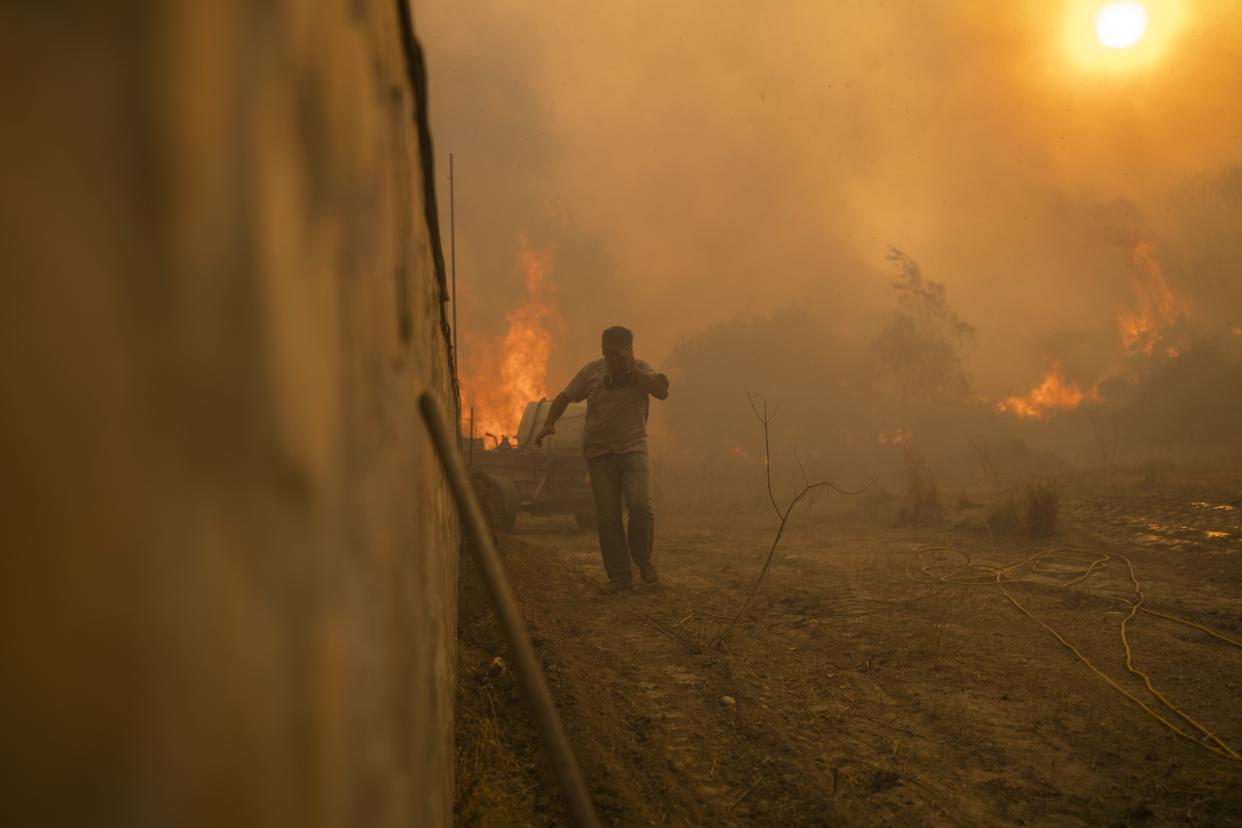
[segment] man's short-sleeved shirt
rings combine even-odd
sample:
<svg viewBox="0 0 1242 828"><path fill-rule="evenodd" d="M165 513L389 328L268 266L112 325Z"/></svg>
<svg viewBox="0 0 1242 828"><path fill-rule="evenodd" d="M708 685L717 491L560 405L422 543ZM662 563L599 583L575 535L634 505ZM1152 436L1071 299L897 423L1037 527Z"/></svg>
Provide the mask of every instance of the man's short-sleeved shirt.
<svg viewBox="0 0 1242 828"><path fill-rule="evenodd" d="M588 459L612 453L647 452L646 422L649 410L649 394L628 376L622 377L620 382L608 375L603 358L587 363L564 389L563 394L575 403L586 399L588 404L583 437L584 456ZM640 360L636 362L635 370L654 377L661 377L667 384L667 376L657 372L648 364Z"/></svg>

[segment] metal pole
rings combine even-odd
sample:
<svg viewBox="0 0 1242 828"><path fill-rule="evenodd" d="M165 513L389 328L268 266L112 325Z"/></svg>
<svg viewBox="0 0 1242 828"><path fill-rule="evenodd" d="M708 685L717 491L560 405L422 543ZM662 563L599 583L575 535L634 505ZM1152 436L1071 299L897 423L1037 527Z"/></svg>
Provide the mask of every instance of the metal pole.
<svg viewBox="0 0 1242 828"><path fill-rule="evenodd" d="M435 397L429 392L423 392L419 399L420 410L442 464L476 561L513 656L517 677L531 706L556 776L566 798L573 824L586 828L595 828L599 825L572 749L525 631L524 625L491 536L475 497L445 418Z"/></svg>
<svg viewBox="0 0 1242 828"><path fill-rule="evenodd" d="M453 154L449 153L450 223L450 259L452 314L452 339L453 361L460 382L461 357L459 349L458 324L458 300L456 274L455 237L455 183ZM459 418L456 433L458 449L460 453L460 443L461 431Z"/></svg>
<svg viewBox="0 0 1242 828"><path fill-rule="evenodd" d="M455 361L460 359L460 353L458 349L458 328L457 319L458 299L455 260L455 184L453 154L449 153L450 212L450 256L452 307L453 347Z"/></svg>
<svg viewBox="0 0 1242 828"><path fill-rule="evenodd" d="M470 411L469 447L469 465L472 470L473 468L473 462L475 435L475 413L474 406L471 406Z"/></svg>

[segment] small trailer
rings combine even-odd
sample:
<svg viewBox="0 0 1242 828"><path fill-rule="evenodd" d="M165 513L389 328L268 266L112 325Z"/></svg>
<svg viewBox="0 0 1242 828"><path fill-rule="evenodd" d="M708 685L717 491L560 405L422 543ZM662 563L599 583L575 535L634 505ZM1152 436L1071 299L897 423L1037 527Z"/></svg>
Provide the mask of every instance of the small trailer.
<svg viewBox="0 0 1242 828"><path fill-rule="evenodd" d="M527 404L514 445L506 439L494 448L483 450L482 440L475 439L468 455L473 470L487 478L489 507L501 531L512 532L519 512L535 515L574 515L581 529L592 531L596 528L595 510L587 467L582 451L582 440L586 409L586 403L571 403L556 425L556 433L545 439L541 447L534 446L534 438L546 420L552 402L544 400Z"/></svg>

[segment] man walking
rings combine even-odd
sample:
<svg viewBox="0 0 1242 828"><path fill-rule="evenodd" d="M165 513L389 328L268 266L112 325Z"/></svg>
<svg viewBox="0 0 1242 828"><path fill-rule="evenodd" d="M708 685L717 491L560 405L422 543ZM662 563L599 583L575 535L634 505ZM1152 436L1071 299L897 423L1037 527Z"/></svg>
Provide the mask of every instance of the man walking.
<svg viewBox="0 0 1242 828"><path fill-rule="evenodd" d="M663 401L668 395L669 379L634 356L632 331L615 325L602 333L603 357L584 366L552 403L546 422L534 442L539 447L545 437L555 433L555 425L570 402L588 401L582 445L589 469L597 517L599 540L608 582L606 591L613 592L632 588L631 558L638 567L643 581L652 585L659 580L651 561L653 538L653 515L650 501L646 426L650 396ZM629 514L628 537L622 526L622 499Z"/></svg>

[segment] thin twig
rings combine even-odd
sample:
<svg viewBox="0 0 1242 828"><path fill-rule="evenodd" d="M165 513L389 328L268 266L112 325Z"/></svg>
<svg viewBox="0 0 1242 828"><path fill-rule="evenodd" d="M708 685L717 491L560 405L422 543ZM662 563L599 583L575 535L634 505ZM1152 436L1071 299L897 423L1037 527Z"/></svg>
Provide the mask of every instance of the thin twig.
<svg viewBox="0 0 1242 828"><path fill-rule="evenodd" d="M769 424L775 416L775 411L769 416L766 399L757 394L753 395L763 402L763 411L761 415L755 404L754 399L747 388L747 398L753 412L763 425L764 435L764 461L767 490L771 504L777 514L781 516L781 510L776 500L771 477L770 439Z"/></svg>
<svg viewBox="0 0 1242 828"><path fill-rule="evenodd" d="M696 643L666 627L650 615L630 605L628 600L623 599L620 606L646 621L658 631L684 646L693 654L699 654L703 651Z"/></svg>
<svg viewBox="0 0 1242 828"><path fill-rule="evenodd" d="M761 774L743 793L734 800L730 807L731 809L735 808L753 792L762 781L766 778L766 774Z"/></svg>
<svg viewBox="0 0 1242 828"><path fill-rule="evenodd" d="M749 605L755 593L770 569L775 553L792 512L799 502L816 489L823 487L828 487L839 493L853 495L862 493L877 481L875 477L861 489L854 491L841 489L829 480L810 482L803 468L804 484L783 511L777 501L772 482L770 448L770 424L776 412L769 415L765 398L758 394L753 395L747 390L747 398L753 412L762 425L764 434L764 460L767 491L770 501L780 520L777 530L762 568L738 610L729 620L728 626L715 636L713 643L718 642L730 633ZM756 396L762 403L762 414L755 403Z"/></svg>
<svg viewBox="0 0 1242 828"><path fill-rule="evenodd" d="M804 485L809 486L810 482L807 472L796 450L794 452L794 458L797 465L802 476Z"/></svg>

